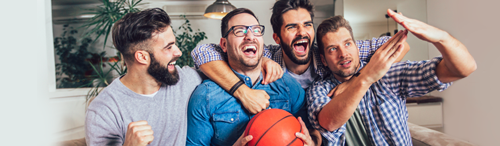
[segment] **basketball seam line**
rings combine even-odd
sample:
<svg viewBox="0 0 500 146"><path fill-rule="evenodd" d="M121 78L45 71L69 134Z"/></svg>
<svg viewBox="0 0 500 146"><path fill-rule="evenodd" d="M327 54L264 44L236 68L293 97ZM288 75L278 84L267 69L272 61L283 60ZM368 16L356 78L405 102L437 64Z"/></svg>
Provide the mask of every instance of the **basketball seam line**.
<svg viewBox="0 0 500 146"><path fill-rule="evenodd" d="M296 141L298 137L295 137L294 140L293 140L286 146L290 146L293 142L294 144L294 141ZM299 132L302 132L302 127L301 125Z"/></svg>
<svg viewBox="0 0 500 146"><path fill-rule="evenodd" d="M293 117L293 115L289 115L285 117L284 117L281 119L277 121L271 126L267 129L266 130L259 138L255 144L256 145L258 145L259 141L260 143L261 138L265 136L268 131L274 126L281 121L289 117Z"/></svg>
<svg viewBox="0 0 500 146"><path fill-rule="evenodd" d="M247 123L250 124L250 127L247 128L249 129L245 131L245 135L248 135L249 134L249 130L250 130L253 124L253 123L257 117L258 117L262 114L256 114L258 115L254 116L250 122L251 123Z"/></svg>

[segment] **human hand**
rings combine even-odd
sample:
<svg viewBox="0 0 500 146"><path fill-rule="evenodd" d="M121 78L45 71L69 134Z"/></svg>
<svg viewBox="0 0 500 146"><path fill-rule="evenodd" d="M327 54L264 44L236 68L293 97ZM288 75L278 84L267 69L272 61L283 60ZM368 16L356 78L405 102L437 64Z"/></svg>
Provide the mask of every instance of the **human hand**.
<svg viewBox="0 0 500 146"><path fill-rule="evenodd" d="M244 146L250 141L254 138L253 137L252 135L244 136L245 131L244 133L243 131L243 133L233 145L234 146Z"/></svg>
<svg viewBox="0 0 500 146"><path fill-rule="evenodd" d="M310 136L309 132L305 125L305 124L301 118L302 117L298 117L299 122L301 126L304 131L303 132L305 133L297 132L294 134L304 142L304 146L315 146L315 144Z"/></svg>
<svg viewBox="0 0 500 146"><path fill-rule="evenodd" d="M131 122L128 126L126 137L124 144L124 146L145 146L151 143L154 139L152 127L144 120L140 120L142 121Z"/></svg>
<svg viewBox="0 0 500 146"><path fill-rule="evenodd" d="M268 84L273 82L283 77L284 72L281 66L277 63L270 59L264 57L262 60L262 71L264 78L263 76L262 84Z"/></svg>
<svg viewBox="0 0 500 146"><path fill-rule="evenodd" d="M397 59L400 56L404 46L403 44L406 40L407 36L407 32L405 29L404 31L400 31L393 36L389 41L384 44L375 52L370 61L360 72L360 76L363 76L366 81L370 84L374 83L380 79L385 75L392 65Z"/></svg>
<svg viewBox="0 0 500 146"><path fill-rule="evenodd" d="M252 89L246 86L240 86L240 87L235 93L235 94L241 102L245 108L246 109L252 114L256 114L261 111L266 109L269 105L269 95L264 90L260 90Z"/></svg>
<svg viewBox="0 0 500 146"><path fill-rule="evenodd" d="M388 8L387 12L389 16L417 37L422 40L434 43L438 42L442 40L448 36L448 33L442 30L415 19L412 19L404 16L400 13L396 13L392 10Z"/></svg>

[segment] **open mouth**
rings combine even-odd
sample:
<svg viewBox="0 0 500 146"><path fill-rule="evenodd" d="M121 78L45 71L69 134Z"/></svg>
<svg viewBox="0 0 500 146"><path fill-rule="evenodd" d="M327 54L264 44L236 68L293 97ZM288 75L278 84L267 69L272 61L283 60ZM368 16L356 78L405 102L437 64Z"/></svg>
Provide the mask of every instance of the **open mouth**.
<svg viewBox="0 0 500 146"><path fill-rule="evenodd" d="M256 50L256 46L244 46L243 50L244 54L248 55L252 55L256 54L257 48Z"/></svg>
<svg viewBox="0 0 500 146"><path fill-rule="evenodd" d="M168 69L172 69L171 70L175 68L176 60L175 61L171 61L168 65Z"/></svg>
<svg viewBox="0 0 500 146"><path fill-rule="evenodd" d="M302 41L297 41L297 42L293 44L293 47L296 52L300 54L305 54L307 47L309 43L308 44L308 40L300 40Z"/></svg>
<svg viewBox="0 0 500 146"><path fill-rule="evenodd" d="M346 61L339 64L344 67L349 67L351 62L352 61Z"/></svg>

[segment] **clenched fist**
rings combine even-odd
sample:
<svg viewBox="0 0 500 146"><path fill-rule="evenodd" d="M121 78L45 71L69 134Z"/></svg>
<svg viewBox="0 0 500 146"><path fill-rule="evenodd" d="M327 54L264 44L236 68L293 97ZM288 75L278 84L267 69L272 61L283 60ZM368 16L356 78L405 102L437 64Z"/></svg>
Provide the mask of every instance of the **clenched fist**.
<svg viewBox="0 0 500 146"><path fill-rule="evenodd" d="M145 146L151 143L153 140L154 139L152 127L149 125L148 125L147 121L142 120L142 121L131 122L128 126L126 137L125 141L124 146Z"/></svg>

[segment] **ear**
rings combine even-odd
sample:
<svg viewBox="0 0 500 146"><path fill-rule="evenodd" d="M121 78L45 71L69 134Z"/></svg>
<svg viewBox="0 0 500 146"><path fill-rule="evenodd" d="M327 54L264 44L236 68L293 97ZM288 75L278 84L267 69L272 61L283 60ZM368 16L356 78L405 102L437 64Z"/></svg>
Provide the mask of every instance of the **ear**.
<svg viewBox="0 0 500 146"><path fill-rule="evenodd" d="M328 68L328 65L323 54L320 54L320 57L322 62L324 66Z"/></svg>
<svg viewBox="0 0 500 146"><path fill-rule="evenodd" d="M223 52L227 53L227 45L226 47L227 43L227 39L225 38L221 38L220 41L219 46L220 44L220 46L223 51Z"/></svg>
<svg viewBox="0 0 500 146"><path fill-rule="evenodd" d="M279 37L277 33L273 33L273 39L274 39L276 44L280 44L280 42L281 42Z"/></svg>
<svg viewBox="0 0 500 146"><path fill-rule="evenodd" d="M135 52L134 55L135 60L140 64L142 64L146 65L150 63L150 56L148 55L150 55L147 51L141 50L139 50Z"/></svg>

